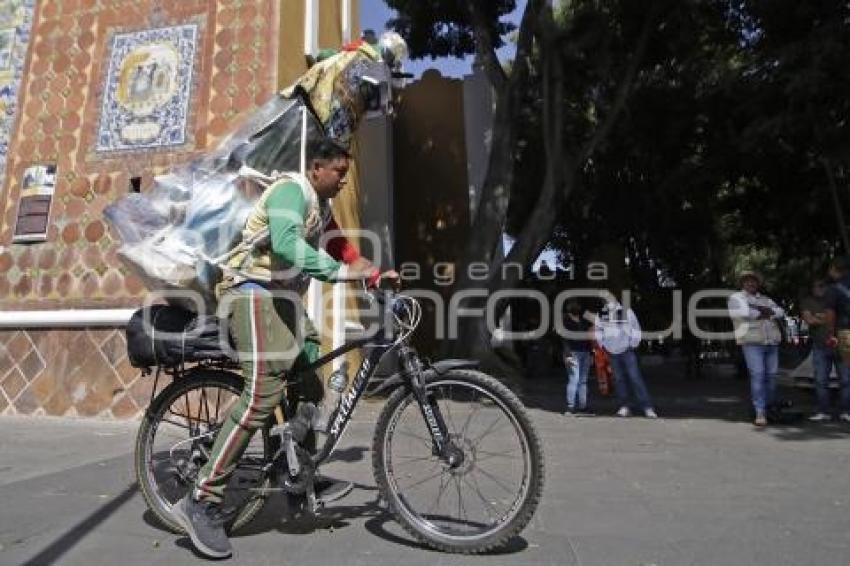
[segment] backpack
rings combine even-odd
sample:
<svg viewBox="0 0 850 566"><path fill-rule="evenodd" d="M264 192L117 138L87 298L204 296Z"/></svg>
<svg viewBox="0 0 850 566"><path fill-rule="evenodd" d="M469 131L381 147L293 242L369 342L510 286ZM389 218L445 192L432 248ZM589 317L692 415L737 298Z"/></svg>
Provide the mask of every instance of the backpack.
<svg viewBox="0 0 850 566"><path fill-rule="evenodd" d="M154 305L137 310L131 317L126 328L127 347L129 360L132 366L138 368L149 368L154 366L177 367L189 362L196 362L204 360L229 361L231 357L226 353L225 348L234 351L228 333L222 329L220 320L216 316L197 315L183 308L167 305ZM227 340L226 344L222 344L221 340Z"/></svg>

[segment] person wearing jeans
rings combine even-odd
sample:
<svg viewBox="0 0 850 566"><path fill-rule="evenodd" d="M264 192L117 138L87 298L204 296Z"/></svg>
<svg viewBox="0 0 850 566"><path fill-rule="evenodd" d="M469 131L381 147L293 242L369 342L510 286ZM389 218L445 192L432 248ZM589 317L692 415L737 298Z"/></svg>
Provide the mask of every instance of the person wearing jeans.
<svg viewBox="0 0 850 566"><path fill-rule="evenodd" d="M775 402L776 377L778 370L778 344L746 344L741 347L750 376L751 386L751 397L756 416L755 425L760 426L766 425L766 410Z"/></svg>
<svg viewBox="0 0 850 566"><path fill-rule="evenodd" d="M817 412L808 419L814 422L832 421L829 382L833 367L835 367L841 379L841 388L842 392L840 406L845 407L850 406L850 402L845 399L850 389L844 382L845 375L844 366L837 361L834 348L812 345L812 356L817 402Z"/></svg>
<svg viewBox="0 0 850 566"><path fill-rule="evenodd" d="M829 329L827 325L826 298L826 282L819 280L814 282L811 296L804 298L801 303L801 312L803 320L807 323L812 346L811 351L817 400L817 411L808 419L813 422L827 422L831 420L830 405L829 378L833 368L838 366L835 349L827 343L829 336Z"/></svg>
<svg viewBox="0 0 850 566"><path fill-rule="evenodd" d="M650 413L654 413L651 399L642 376L637 355L634 349L630 348L619 354L611 354L610 356L615 378L615 390L620 407L628 409L629 403L629 390L636 402L638 408L648 416L653 417Z"/></svg>
<svg viewBox="0 0 850 566"><path fill-rule="evenodd" d="M764 281L761 275L754 271L743 271L739 277L741 291L731 294L728 300L728 310L734 324L736 341L741 347L750 377L752 402L755 413L754 424L759 427L767 426L767 409L773 404L775 397L776 377L778 370L778 350L781 339L781 333L777 320L784 317L784 311L768 297L758 292Z"/></svg>
<svg viewBox="0 0 850 566"><path fill-rule="evenodd" d="M620 407L616 415L623 417L631 416L631 399L633 398L638 409L648 418L658 418L641 373L635 350L641 341L641 329L637 318L631 308L627 309L612 299L605 305L596 318L595 335L597 342L608 352L615 377L615 389Z"/></svg>
<svg viewBox="0 0 850 566"><path fill-rule="evenodd" d="M565 365L568 372L568 380L566 390L566 407L565 414L588 414L587 393L587 383L590 366L592 345L590 331L593 325L585 318L580 302L571 299L566 306L566 315L564 319L564 331L563 342Z"/></svg>
<svg viewBox="0 0 850 566"><path fill-rule="evenodd" d="M826 341L827 347L834 349L840 378L839 422L850 423L850 259L843 257L837 257L830 263L829 274L833 282L824 295L824 299L826 314L827 337Z"/></svg>
<svg viewBox="0 0 850 566"><path fill-rule="evenodd" d="M589 373L591 357L590 351L573 351L568 359L570 365L569 369L567 389L566 391L567 413L571 414L576 413L588 413L587 394L587 382Z"/></svg>

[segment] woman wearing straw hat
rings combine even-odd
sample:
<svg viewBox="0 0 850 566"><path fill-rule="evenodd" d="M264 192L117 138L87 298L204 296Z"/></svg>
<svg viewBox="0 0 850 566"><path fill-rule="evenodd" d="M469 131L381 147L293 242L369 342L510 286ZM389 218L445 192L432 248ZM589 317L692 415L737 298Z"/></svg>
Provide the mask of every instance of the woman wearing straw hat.
<svg viewBox="0 0 850 566"><path fill-rule="evenodd" d="M778 351L782 336L778 321L784 315L784 311L771 299L758 291L763 284L763 277L756 271L742 271L738 279L742 290L732 294L728 300L729 312L735 327L736 342L741 346L750 377L752 402L755 412L754 424L759 427L767 426L766 409L774 402L776 379L778 369Z"/></svg>

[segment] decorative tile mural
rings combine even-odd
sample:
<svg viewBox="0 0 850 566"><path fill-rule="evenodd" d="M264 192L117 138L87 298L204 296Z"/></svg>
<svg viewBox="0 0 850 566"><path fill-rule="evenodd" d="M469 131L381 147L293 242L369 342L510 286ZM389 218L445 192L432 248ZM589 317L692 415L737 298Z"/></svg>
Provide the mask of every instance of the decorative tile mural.
<svg viewBox="0 0 850 566"><path fill-rule="evenodd" d="M112 41L96 146L98 152L146 149L181 145L185 143L198 30L197 23L177 26L114 34Z"/></svg>
<svg viewBox="0 0 850 566"><path fill-rule="evenodd" d="M8 149L17 114L18 96L33 19L35 0L0 0L0 187L5 177L5 171Z"/></svg>

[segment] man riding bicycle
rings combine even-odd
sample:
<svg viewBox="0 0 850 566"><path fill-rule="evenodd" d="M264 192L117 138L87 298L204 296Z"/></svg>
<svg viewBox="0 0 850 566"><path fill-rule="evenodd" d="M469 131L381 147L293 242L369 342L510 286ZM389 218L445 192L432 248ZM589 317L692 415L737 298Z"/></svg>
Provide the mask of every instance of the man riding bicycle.
<svg viewBox="0 0 850 566"><path fill-rule="evenodd" d="M223 304L229 305L230 329L238 352L245 383L240 399L223 422L217 435L208 461L200 472L193 489L173 507L175 516L185 529L198 551L211 558L223 558L231 555L231 546L224 528L226 518L221 508L226 486L251 438L279 405L286 388L284 373L293 367L311 363L319 357L319 335L303 311L300 299L312 278L325 282L365 280L374 287L382 277L398 282L398 275L394 270L381 274L373 264L361 256L350 242L342 236L331 237L325 245L326 251L318 248L324 233L339 230L330 210L330 200L342 190L349 167L350 154L331 139L322 139L308 145L306 177L288 174L267 188L249 216L242 234L243 241L258 241L256 245L234 255L229 262L219 292ZM310 401L318 402L322 397L322 384L301 383L302 394ZM347 491L337 485L330 487L338 492Z"/></svg>

